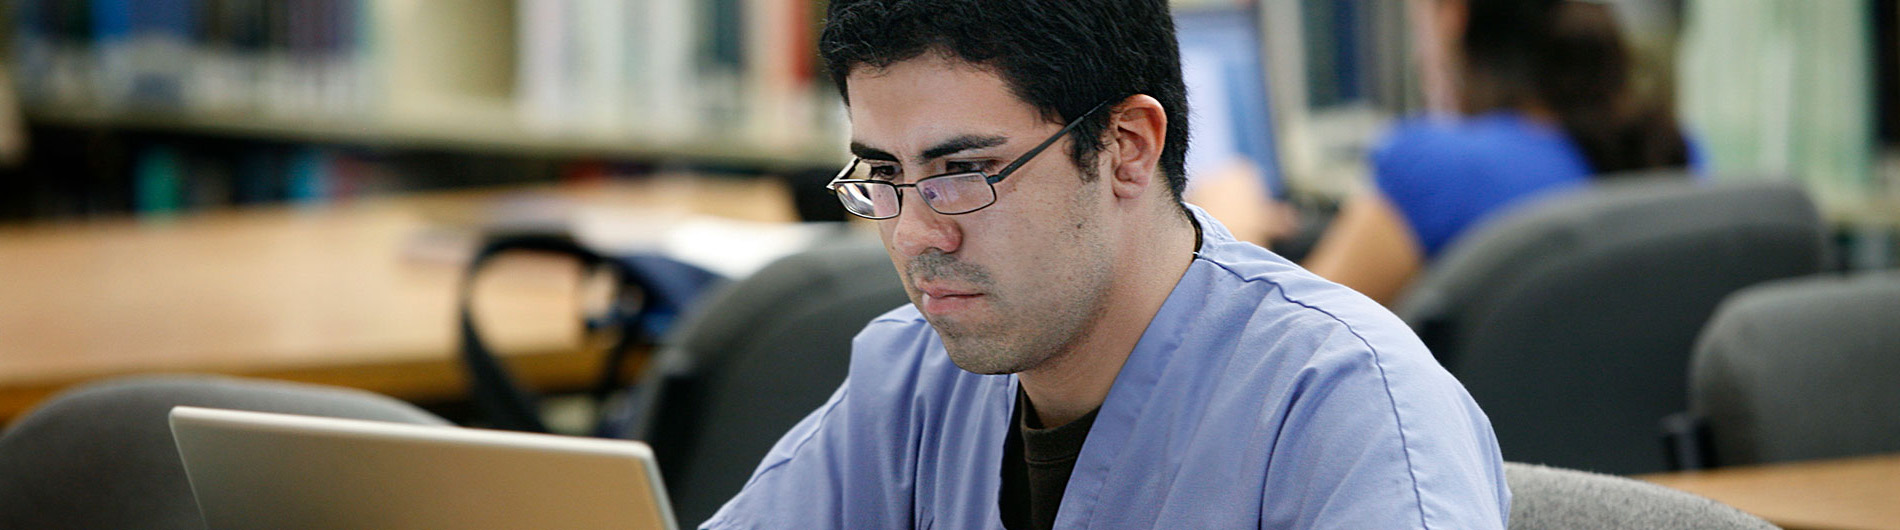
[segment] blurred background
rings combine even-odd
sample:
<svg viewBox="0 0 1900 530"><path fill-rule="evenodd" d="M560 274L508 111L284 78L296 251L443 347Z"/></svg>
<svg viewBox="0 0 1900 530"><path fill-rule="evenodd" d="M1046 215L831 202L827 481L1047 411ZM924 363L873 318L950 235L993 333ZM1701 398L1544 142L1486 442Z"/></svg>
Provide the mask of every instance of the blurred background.
<svg viewBox="0 0 1900 530"><path fill-rule="evenodd" d="M738 0L625 2L473 0L446 4L424 0L11 0L5 3L6 110L0 119L0 221L48 222L122 215L145 216L283 202L320 203L398 192L625 177L673 169L746 176L837 166L847 130L842 110L812 51L821 3ZM1705 150L1711 175L1769 175L1796 180L1811 192L1854 245L1844 258L1867 267L1892 262L1896 202L1895 17L1892 1L1613 0L1638 64L1641 90L1671 95L1690 133ZM1395 119L1424 110L1404 2L1277 0L1239 11L1250 2L1182 0L1181 11L1212 13L1186 25L1213 31L1187 33L1191 75L1233 76L1234 65L1193 69L1194 62L1237 61L1260 81L1196 90L1227 101L1196 108L1196 117L1239 131L1235 148L1196 143L1204 168L1228 150L1241 151L1272 175L1275 196L1324 204L1366 181L1367 150Z"/></svg>

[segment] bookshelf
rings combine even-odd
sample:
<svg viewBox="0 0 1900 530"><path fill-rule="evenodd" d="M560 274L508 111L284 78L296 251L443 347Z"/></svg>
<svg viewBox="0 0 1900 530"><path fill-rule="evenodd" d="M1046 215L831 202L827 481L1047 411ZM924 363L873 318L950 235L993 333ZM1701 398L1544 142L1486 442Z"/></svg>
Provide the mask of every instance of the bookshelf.
<svg viewBox="0 0 1900 530"><path fill-rule="evenodd" d="M765 174L835 165L844 158L845 122L841 105L818 71L814 42L821 3L798 0L458 0L17 0L5 5L6 61L30 132L53 142L109 137L122 160L95 161L71 152L30 162L0 192L29 195L111 192L136 197L194 187L189 181L136 190L154 178L139 170L178 158L221 157L250 150L338 152L379 165L388 178L375 189L429 189L456 186L465 179L416 171L407 158L465 157L470 164L533 167L517 180L533 182L575 173L573 166L610 165L620 174L649 168L710 167L726 172ZM315 186L316 194L280 194L283 200L327 200L360 185ZM108 205L82 209L150 211L151 201L79 199ZM206 208L246 200L157 200ZM77 192L62 182L81 172L89 183ZM241 169L221 168L212 173L241 174Z"/></svg>
<svg viewBox="0 0 1900 530"><path fill-rule="evenodd" d="M530 132L512 117L513 109L499 101L424 120L341 120L265 118L237 112L112 111L74 106L28 108L26 118L37 124L69 128L134 130L231 137L268 139L296 143L340 144L386 150L430 150L577 159L665 160L670 159L699 160L770 170L780 168L835 164L843 155L840 141L815 141L800 145L764 145L706 137L690 139L628 133L619 134Z"/></svg>
<svg viewBox="0 0 1900 530"><path fill-rule="evenodd" d="M1744 7L1703 0L1688 4L1678 87L1683 117L1705 147L1711 167L1718 174L1764 173L1785 176L1801 183L1836 221L1863 223L1872 222L1900 226L1900 216L1887 209L1900 194L1881 167L1878 104L1893 88L1879 83L1877 50L1894 44L1877 42L1871 15L1882 1L1848 0L1815 4L1785 0L1756 2Z"/></svg>

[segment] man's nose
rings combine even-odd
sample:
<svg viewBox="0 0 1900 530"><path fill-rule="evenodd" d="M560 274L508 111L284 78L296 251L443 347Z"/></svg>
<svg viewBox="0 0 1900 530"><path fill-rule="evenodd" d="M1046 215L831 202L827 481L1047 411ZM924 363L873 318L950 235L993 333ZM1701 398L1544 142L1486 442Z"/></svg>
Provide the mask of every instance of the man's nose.
<svg viewBox="0 0 1900 530"><path fill-rule="evenodd" d="M886 221L894 224L891 235L893 247L904 256L918 256L932 249L945 253L953 253L960 247L961 231L959 224L953 217L938 213L926 204L921 193L910 190L900 199L905 202L896 218Z"/></svg>

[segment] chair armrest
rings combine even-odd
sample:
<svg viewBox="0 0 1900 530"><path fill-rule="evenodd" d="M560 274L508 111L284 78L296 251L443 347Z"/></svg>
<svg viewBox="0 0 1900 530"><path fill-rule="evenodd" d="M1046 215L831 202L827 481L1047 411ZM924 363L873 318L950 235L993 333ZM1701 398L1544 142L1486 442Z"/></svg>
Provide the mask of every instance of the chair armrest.
<svg viewBox="0 0 1900 530"><path fill-rule="evenodd" d="M1705 417L1693 412L1683 411L1663 417L1660 424L1666 459L1671 470L1678 471L1706 469L1715 465L1711 439Z"/></svg>

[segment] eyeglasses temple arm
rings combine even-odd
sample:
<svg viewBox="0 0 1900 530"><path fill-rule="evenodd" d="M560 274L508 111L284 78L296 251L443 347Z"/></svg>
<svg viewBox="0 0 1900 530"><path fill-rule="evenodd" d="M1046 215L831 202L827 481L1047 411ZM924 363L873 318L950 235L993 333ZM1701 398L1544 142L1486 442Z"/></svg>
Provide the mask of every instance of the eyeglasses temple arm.
<svg viewBox="0 0 1900 530"><path fill-rule="evenodd" d="M1110 100L1100 103L1071 122L1056 134L1050 137L986 180L993 184L1002 180L1064 136L1068 134L1081 124L1086 118L1109 104Z"/></svg>
<svg viewBox="0 0 1900 530"><path fill-rule="evenodd" d="M826 184L825 188L831 191L835 191L837 186L837 182L845 179L845 177L854 171L856 166L861 162L861 158L854 156L851 161L841 170Z"/></svg>

